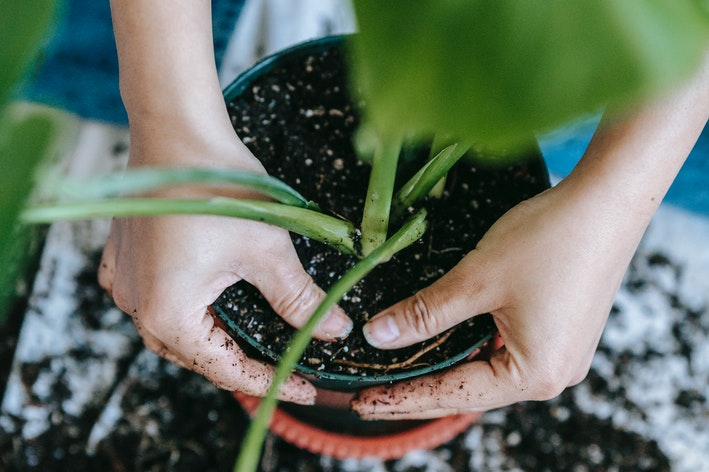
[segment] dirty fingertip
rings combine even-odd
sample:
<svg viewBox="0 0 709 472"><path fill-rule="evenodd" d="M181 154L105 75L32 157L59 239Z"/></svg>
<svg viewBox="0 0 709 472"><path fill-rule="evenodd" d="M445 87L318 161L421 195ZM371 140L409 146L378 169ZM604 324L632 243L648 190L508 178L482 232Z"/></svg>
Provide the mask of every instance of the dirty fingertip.
<svg viewBox="0 0 709 472"><path fill-rule="evenodd" d="M383 405L378 399L387 394L387 386L376 386L361 391L350 401L350 409L363 419L367 419L377 411L377 409Z"/></svg>
<svg viewBox="0 0 709 472"><path fill-rule="evenodd" d="M315 403L316 395L316 390L314 386L304 379L296 375L291 375L288 380L284 383L279 396L281 400L295 403L303 405L312 405Z"/></svg>
<svg viewBox="0 0 709 472"><path fill-rule="evenodd" d="M329 310L328 314L320 321L318 328L318 332L324 337L331 339L343 339L347 337L353 329L353 325L352 321L338 305Z"/></svg>

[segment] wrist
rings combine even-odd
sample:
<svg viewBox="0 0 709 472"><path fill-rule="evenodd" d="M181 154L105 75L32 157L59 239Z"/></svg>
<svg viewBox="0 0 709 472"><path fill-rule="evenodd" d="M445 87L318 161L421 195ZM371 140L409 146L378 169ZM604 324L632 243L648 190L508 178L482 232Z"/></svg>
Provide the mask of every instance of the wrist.
<svg viewBox="0 0 709 472"><path fill-rule="evenodd" d="M639 219L647 224L661 202L709 119L709 65L699 72L694 78L658 100L648 103L636 112L621 119L605 116L580 162L568 178L570 184L596 201L612 204L631 219Z"/></svg>
<svg viewBox="0 0 709 472"><path fill-rule="evenodd" d="M210 2L206 0L110 0L120 68L120 90L128 115L132 133L139 139L144 132L152 139L159 139L152 134L163 131L172 134L199 132L210 134L213 130L223 134L230 126L218 79L214 58Z"/></svg>
<svg viewBox="0 0 709 472"><path fill-rule="evenodd" d="M235 168L259 172L264 172L263 167L250 151L239 139L228 120L211 120L212 126L191 119L183 120L175 119L169 120L155 119L155 115L151 117L131 122L130 133L130 156L128 165L131 167L154 166L218 168L222 167Z"/></svg>

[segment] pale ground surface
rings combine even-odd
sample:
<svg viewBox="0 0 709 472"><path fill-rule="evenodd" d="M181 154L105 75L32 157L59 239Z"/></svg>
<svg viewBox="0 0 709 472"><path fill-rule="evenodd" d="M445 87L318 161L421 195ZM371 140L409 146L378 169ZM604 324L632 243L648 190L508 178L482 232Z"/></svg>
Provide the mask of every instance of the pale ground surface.
<svg viewBox="0 0 709 472"><path fill-rule="evenodd" d="M487 414L482 422L451 443L435 450L411 453L399 461L339 461L293 452L273 438L269 443L263 470L385 471L424 470L435 471L470 470L709 470L709 265L709 218L664 205L655 217L626 276L587 381L547 403L519 405ZM126 405L126 397L138 385L155 390L179 383L196 385L197 398L215 402L219 394L211 385L160 360L143 349L130 320L101 296L94 279L96 259L108 231L107 220L55 225L51 229L22 329L12 372L0 411L0 431L17 455L14 464L19 470L33 470L33 464L69 457L91 457L105 449L104 443L130 427L136 442L155 444L175 441L163 425L175 420L181 413L165 404ZM258 56L299 40L355 28L348 14L342 14L342 1L265 2L279 5L279 16L263 15L269 5L250 1L237 36L241 49L230 48L222 72L223 83ZM127 158L128 138L127 129L92 122L79 122L72 151L64 154L62 167L75 177L120 168ZM216 404L206 415L216 423L225 410L237 406ZM248 25L260 24L266 36L256 41ZM51 450L44 451L37 441L57 436ZM170 470L171 458L165 459L147 470ZM195 437L190 443L195 449L201 438ZM307 18L300 22L294 20L299 14Z"/></svg>

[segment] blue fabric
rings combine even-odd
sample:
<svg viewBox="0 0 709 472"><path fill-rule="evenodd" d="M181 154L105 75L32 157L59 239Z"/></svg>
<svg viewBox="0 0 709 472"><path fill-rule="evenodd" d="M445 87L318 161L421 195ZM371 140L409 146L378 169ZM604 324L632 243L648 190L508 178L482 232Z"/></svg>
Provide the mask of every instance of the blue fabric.
<svg viewBox="0 0 709 472"><path fill-rule="evenodd" d="M664 202L704 215L709 216L709 125L707 125L665 197ZM554 137L542 140L541 145L543 154L551 173L562 177L568 175L583 154L598 124L598 120L588 120L571 127L567 130L554 135Z"/></svg>
<svg viewBox="0 0 709 472"><path fill-rule="evenodd" d="M108 0L64 0L60 9L59 23L43 52L34 70L21 86L19 94L21 98L45 104L70 111L82 117L120 124L127 124L127 117L118 90L118 65ZM218 66L221 62L229 37L243 5L243 0L212 0L212 7L215 53Z"/></svg>

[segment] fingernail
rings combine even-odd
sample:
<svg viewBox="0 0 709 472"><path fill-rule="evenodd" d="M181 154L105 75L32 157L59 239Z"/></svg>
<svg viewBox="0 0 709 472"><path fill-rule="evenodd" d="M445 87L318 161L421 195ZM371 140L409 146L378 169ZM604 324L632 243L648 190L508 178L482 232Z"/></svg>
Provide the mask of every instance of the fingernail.
<svg viewBox="0 0 709 472"><path fill-rule="evenodd" d="M353 327L351 319L342 312L338 310L331 310L325 318L320 322L320 329L324 332L326 336L334 338L346 338L350 333Z"/></svg>
<svg viewBox="0 0 709 472"><path fill-rule="evenodd" d="M399 334L399 330L392 317L388 315L382 315L374 318L364 326L363 333L368 343L376 347L384 346L398 338Z"/></svg>

